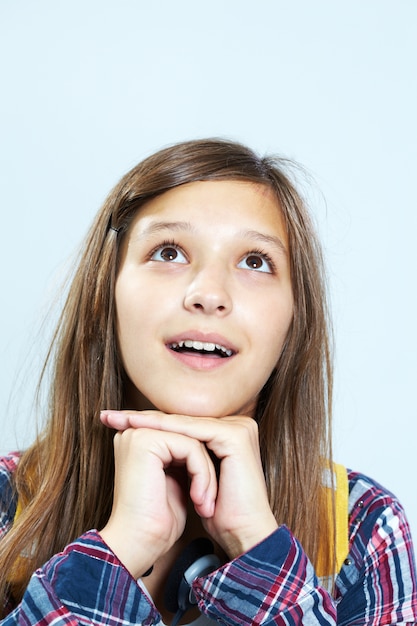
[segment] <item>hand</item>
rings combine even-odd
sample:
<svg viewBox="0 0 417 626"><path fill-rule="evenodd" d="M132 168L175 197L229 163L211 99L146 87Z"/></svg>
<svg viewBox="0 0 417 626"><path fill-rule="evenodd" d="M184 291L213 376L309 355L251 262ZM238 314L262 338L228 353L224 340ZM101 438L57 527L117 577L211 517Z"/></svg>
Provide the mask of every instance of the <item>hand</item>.
<svg viewBox="0 0 417 626"><path fill-rule="evenodd" d="M188 495L188 482L190 478L190 496L199 515L209 517L213 514L217 485L214 468L204 445L197 440L175 433L146 428L135 429L126 427L117 433L114 440L115 462L115 483L112 513L107 524L101 532L102 537L134 577L138 578L163 554L172 546L181 535L185 526Z"/></svg>
<svg viewBox="0 0 417 626"><path fill-rule="evenodd" d="M185 446L196 444L207 448L221 461L217 489L212 490L212 477L215 468L210 460L201 467L199 479L206 485L210 484L209 496L206 491L203 507L196 505L198 498L202 498L202 490L197 497L196 483L191 482L190 496L207 531L221 546L231 559L253 547L277 528L277 524L269 505L260 454L257 424L252 418L241 416L233 416L221 418L193 417L178 415L169 415L156 411L104 411L101 418L104 424L121 431L133 429L139 432L152 430L159 433L159 437L173 435L186 438L183 442ZM175 463L184 463L176 456ZM213 497L218 491L214 502Z"/></svg>

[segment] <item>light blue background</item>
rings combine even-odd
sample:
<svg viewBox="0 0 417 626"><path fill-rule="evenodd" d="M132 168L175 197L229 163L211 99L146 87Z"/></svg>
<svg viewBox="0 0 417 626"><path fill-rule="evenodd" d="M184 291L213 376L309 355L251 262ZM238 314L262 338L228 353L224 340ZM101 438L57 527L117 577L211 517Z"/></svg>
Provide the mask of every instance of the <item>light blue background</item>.
<svg viewBox="0 0 417 626"><path fill-rule="evenodd" d="M282 153L304 164L316 182L310 194L323 239L329 271L336 337L335 456L340 462L370 474L396 493L405 505L417 538L416 441L416 382L417 366L416 243L417 107L417 3L413 0L351 0L239 1L153 0L0 0L1 125L0 166L1 186L0 433L0 453L27 443L32 435L32 394L51 323L39 329L92 216L119 177L145 155L173 141L204 136L221 135L240 140L259 150Z"/></svg>

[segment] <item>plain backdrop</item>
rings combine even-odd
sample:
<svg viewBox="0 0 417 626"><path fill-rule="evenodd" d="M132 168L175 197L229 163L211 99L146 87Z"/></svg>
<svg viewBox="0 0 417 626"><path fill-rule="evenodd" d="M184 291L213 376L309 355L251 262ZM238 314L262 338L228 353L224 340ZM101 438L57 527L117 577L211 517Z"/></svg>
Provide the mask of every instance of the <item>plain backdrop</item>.
<svg viewBox="0 0 417 626"><path fill-rule="evenodd" d="M417 538L417 420L416 397L417 353L417 219L415 182L417 177L417 3L413 0L353 0L344 3L333 0L211 0L207 3L196 0L0 0L1 127L0 142L1 209L0 408L0 454L28 444L33 436L35 415L32 398L47 343L60 304L59 289L86 230L108 191L128 169L149 153L174 141L209 136L222 136L242 141L259 151L279 153L301 162L309 172L310 184L306 189L323 241L328 269L335 330L336 364L334 416L335 458L343 464L371 475L397 495L406 507L413 531Z"/></svg>

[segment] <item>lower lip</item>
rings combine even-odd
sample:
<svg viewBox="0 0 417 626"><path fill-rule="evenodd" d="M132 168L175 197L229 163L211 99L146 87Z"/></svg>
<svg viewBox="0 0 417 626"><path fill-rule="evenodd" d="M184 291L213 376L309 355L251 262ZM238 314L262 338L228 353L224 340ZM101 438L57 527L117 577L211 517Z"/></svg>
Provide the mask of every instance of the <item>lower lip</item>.
<svg viewBox="0 0 417 626"><path fill-rule="evenodd" d="M182 364L194 370L203 370L205 371L218 369L230 362L234 355L230 357L221 357L209 354L207 355L194 354L185 352L177 352L169 348L168 349L171 355Z"/></svg>

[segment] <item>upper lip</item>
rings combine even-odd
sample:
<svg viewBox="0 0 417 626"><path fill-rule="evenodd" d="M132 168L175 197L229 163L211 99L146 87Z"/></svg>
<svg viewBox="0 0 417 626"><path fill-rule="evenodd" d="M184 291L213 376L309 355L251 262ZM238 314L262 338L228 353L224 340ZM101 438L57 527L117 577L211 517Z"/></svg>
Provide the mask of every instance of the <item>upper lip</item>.
<svg viewBox="0 0 417 626"><path fill-rule="evenodd" d="M172 344L178 344L187 340L196 341L204 343L213 344L221 349L222 348L229 353L230 352L229 356L238 352L237 347L232 342L221 335L216 333L208 333L196 330L190 330L182 332L171 337L166 342L166 346L172 346Z"/></svg>

